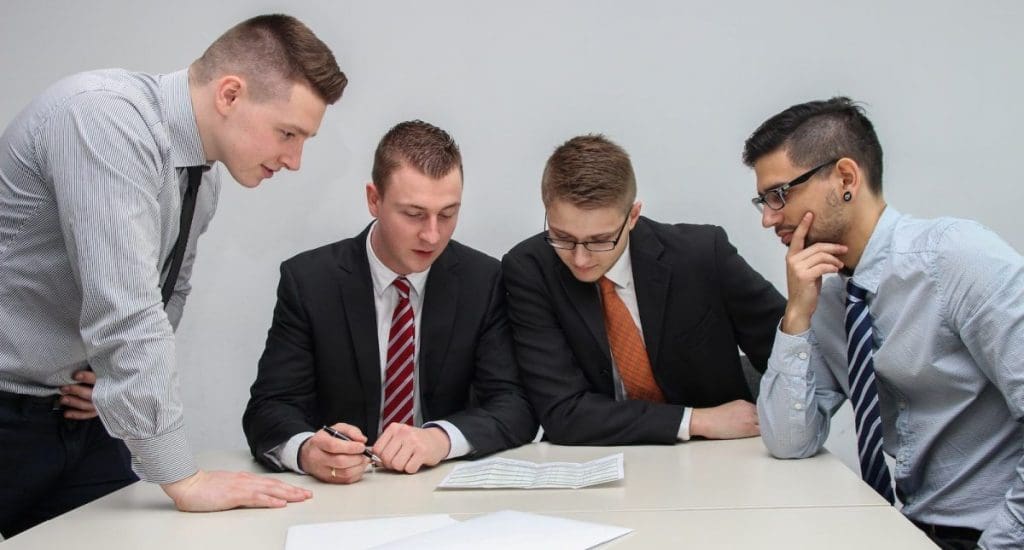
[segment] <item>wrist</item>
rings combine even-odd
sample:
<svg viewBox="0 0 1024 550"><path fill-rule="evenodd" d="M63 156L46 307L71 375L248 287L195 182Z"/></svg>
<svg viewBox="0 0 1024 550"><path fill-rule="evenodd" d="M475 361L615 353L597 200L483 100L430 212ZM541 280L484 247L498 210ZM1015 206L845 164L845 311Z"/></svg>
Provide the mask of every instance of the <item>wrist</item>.
<svg viewBox="0 0 1024 550"><path fill-rule="evenodd" d="M307 443L312 439L312 435L303 440L298 449L296 453L296 466L299 471L303 473L306 471L303 465L304 454L307 448Z"/></svg>
<svg viewBox="0 0 1024 550"><path fill-rule="evenodd" d="M792 310L787 308L780 324L780 330L786 334L795 335L807 331L810 327L810 315L802 312Z"/></svg>
<svg viewBox="0 0 1024 550"><path fill-rule="evenodd" d="M427 428L427 432L435 443L434 446L437 451L438 462L442 461L450 454L451 446L451 442L450 438L445 430L438 426L433 426Z"/></svg>
<svg viewBox="0 0 1024 550"><path fill-rule="evenodd" d="M690 416L689 433L690 438L697 437L704 437L706 433L704 422L705 418L704 409L693 408Z"/></svg>
<svg viewBox="0 0 1024 550"><path fill-rule="evenodd" d="M195 483L199 481L203 473L202 469L187 477L177 481L160 485L165 494L178 504L180 500Z"/></svg>

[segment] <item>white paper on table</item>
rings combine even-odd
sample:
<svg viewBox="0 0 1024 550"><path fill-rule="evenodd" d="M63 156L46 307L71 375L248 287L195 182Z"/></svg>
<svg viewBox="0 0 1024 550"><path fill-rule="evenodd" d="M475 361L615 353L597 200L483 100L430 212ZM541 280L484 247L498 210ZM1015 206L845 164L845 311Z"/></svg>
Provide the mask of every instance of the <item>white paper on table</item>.
<svg viewBox="0 0 1024 550"><path fill-rule="evenodd" d="M519 549L541 550L588 549L630 533L633 529L507 510L474 518L391 542L375 548L380 550L425 549L476 549L484 548L488 550Z"/></svg>
<svg viewBox="0 0 1024 550"><path fill-rule="evenodd" d="M441 514L346 521L314 524L295 525L288 529L285 550L335 550L342 547L348 550L361 550L366 549L431 530L446 527L458 523L449 516Z"/></svg>
<svg viewBox="0 0 1024 550"><path fill-rule="evenodd" d="M577 489L624 479L623 454L619 453L584 463L553 462L545 463L537 463L500 457L458 464L441 482L437 488L442 489L477 488L522 488L526 489L547 488L568 488Z"/></svg>

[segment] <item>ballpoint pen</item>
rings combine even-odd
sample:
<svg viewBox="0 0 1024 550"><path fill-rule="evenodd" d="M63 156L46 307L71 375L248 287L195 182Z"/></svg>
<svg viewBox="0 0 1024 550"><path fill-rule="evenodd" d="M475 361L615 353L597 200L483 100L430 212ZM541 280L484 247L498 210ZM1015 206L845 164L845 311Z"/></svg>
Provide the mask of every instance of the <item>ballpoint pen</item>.
<svg viewBox="0 0 1024 550"><path fill-rule="evenodd" d="M325 425L321 428L333 437L346 441L353 441L351 438L336 430L329 426ZM380 464L381 460L378 456L373 453L369 447L364 447L362 454L370 459L373 463Z"/></svg>

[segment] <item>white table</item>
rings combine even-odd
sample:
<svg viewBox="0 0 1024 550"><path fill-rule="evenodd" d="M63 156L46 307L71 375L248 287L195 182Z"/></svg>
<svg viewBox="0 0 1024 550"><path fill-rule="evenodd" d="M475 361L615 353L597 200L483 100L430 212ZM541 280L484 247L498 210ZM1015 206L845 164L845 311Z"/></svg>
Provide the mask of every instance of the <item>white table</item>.
<svg viewBox="0 0 1024 550"><path fill-rule="evenodd" d="M275 510L239 510L209 514L180 514L157 485L137 483L1 543L3 550L38 548L117 549L241 548L251 550L283 548L287 527L297 524L432 513L452 514L457 520L506 508L633 527L637 531L609 546L619 548L647 548L665 545L702 547L869 548L933 548L928 539L832 455L825 453L809 459L786 461L771 458L758 438L730 441L694 441L673 446L567 447L539 443L504 452L500 456L535 461L585 461L619 452L625 453L625 480L616 483L579 490L433 490L455 464L450 462L411 476L378 470L352 486L327 485L307 476L272 474L314 492L314 499ZM205 469L263 470L243 450L208 453L199 458Z"/></svg>

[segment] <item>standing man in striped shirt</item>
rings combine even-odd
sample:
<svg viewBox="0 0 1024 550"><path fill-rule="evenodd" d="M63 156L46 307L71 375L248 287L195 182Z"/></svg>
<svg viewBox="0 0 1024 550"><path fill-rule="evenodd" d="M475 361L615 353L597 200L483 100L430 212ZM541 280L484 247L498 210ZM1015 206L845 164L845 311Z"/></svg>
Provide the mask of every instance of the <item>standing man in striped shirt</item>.
<svg viewBox="0 0 1024 550"><path fill-rule="evenodd" d="M216 207L220 183L214 164L219 161L242 186L255 187L281 169L298 170L304 141L316 134L327 105L337 102L347 82L328 47L298 20L284 15L255 16L224 33L188 69L161 76L118 70L93 71L71 76L50 87L11 122L0 139L0 531L10 536L134 481L137 477L160 484L181 511L210 511L241 507L277 507L311 497L308 491L250 474L200 471L187 444L177 383L174 334L184 306L198 235L205 231Z"/></svg>

